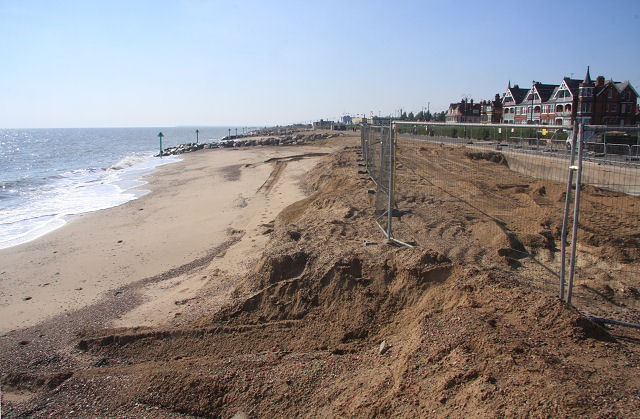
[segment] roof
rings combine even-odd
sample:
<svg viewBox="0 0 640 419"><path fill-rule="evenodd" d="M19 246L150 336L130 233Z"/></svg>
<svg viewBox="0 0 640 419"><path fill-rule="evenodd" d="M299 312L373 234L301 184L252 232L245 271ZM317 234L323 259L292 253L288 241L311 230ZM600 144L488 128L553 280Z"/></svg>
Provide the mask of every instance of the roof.
<svg viewBox="0 0 640 419"><path fill-rule="evenodd" d="M585 77L584 81L583 79L583 84L586 85L591 84L593 83L590 76L590 69L588 65L586 74Z"/></svg>
<svg viewBox="0 0 640 419"><path fill-rule="evenodd" d="M530 89L525 89L517 87L511 87L506 90L510 93L514 100L516 104L522 102L522 101L526 95L529 90Z"/></svg>
<svg viewBox="0 0 640 419"><path fill-rule="evenodd" d="M574 94L578 92L579 86L582 81L577 79L572 79L568 77L564 77L563 80L567 86L571 91Z"/></svg>
<svg viewBox="0 0 640 419"><path fill-rule="evenodd" d="M615 82L614 85L618 91L619 92L621 93L622 92L628 87L629 88L634 92L637 97L638 95L638 93L637 92L630 83L629 81L624 81L626 82Z"/></svg>
<svg viewBox="0 0 640 419"><path fill-rule="evenodd" d="M555 91L558 86L559 85L549 84L536 83L535 88L539 96L541 101L544 102L548 101L551 96Z"/></svg>
<svg viewBox="0 0 640 419"><path fill-rule="evenodd" d="M600 89L597 93L597 95L600 95L606 91L609 87L609 86L613 86L618 92L621 92L629 86L631 84L627 81L623 83L621 82L612 81L610 78L609 80L605 80L604 84L600 87ZM637 96L637 93L634 88L633 92L634 91Z"/></svg>

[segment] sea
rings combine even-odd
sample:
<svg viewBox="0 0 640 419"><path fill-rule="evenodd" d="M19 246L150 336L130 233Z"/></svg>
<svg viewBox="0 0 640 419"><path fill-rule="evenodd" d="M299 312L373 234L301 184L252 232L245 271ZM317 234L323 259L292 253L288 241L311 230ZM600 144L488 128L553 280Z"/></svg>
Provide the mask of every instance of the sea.
<svg viewBox="0 0 640 419"><path fill-rule="evenodd" d="M62 226L74 215L113 207L138 198L149 192L140 188L145 183L141 178L159 166L182 160L177 156L154 157L160 150L158 133L163 132L162 143L163 148L196 141L196 128L200 142L215 142L228 135L245 132L248 128L240 127L157 127L153 128L85 128L43 129L0 129L0 250L33 240Z"/></svg>

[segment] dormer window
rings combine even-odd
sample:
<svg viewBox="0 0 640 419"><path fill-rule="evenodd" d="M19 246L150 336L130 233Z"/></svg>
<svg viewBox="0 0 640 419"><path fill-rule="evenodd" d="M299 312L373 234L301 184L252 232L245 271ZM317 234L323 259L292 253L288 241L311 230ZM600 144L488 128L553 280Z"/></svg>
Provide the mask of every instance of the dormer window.
<svg viewBox="0 0 640 419"><path fill-rule="evenodd" d="M613 96L613 90L610 88L607 93L609 99L611 99Z"/></svg>

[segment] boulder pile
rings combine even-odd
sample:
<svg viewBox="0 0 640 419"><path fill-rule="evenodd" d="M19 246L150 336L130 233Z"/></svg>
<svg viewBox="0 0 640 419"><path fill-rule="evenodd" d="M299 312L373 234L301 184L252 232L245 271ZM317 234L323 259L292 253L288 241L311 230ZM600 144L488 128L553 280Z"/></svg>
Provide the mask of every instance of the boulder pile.
<svg viewBox="0 0 640 419"><path fill-rule="evenodd" d="M207 144L205 143L184 143L186 144L181 144L177 146L167 148L163 150L162 155L163 156L175 155L180 154L191 152L205 148L206 148Z"/></svg>
<svg viewBox="0 0 640 419"><path fill-rule="evenodd" d="M340 135L336 133L316 133L307 135L303 134L261 137L250 139L231 139L225 138L216 142L204 143L187 143L172 147L167 148L163 150L162 156L176 155L195 151L203 149L230 148L237 148L257 146L299 145L322 139L334 138Z"/></svg>

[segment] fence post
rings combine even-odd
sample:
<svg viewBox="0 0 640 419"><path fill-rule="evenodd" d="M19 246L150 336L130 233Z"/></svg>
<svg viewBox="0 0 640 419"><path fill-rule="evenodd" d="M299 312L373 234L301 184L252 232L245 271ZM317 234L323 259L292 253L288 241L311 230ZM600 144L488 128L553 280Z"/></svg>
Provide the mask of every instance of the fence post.
<svg viewBox="0 0 640 419"><path fill-rule="evenodd" d="M389 172L388 189L388 193L387 226L387 231L388 239L391 240L392 238L392 225L393 203L393 197L394 166L394 154L395 150L394 145L394 125L390 125L389 134Z"/></svg>
<svg viewBox="0 0 640 419"><path fill-rule="evenodd" d="M563 216L563 221L561 235L561 258L560 281L560 292L559 296L562 301L565 297L565 283L566 261L566 236L568 224L568 219L570 207L571 193L571 189L573 181L573 177L576 149L576 139L578 135L577 130L577 122L574 122L574 126L572 132L570 160L564 209Z"/></svg>
<svg viewBox="0 0 640 419"><path fill-rule="evenodd" d="M367 149L366 151L367 146L365 137L366 135L366 128L365 126L361 126L361 140L362 156L364 161L365 167L365 168L368 172Z"/></svg>
<svg viewBox="0 0 640 419"><path fill-rule="evenodd" d="M583 144L584 128L584 124L582 121L579 126L578 137L578 164L576 178L576 186L573 221L572 232L572 241L569 280L567 294L567 303L571 304L573 283L575 270L575 263L577 243L577 234L579 213L582 165Z"/></svg>

